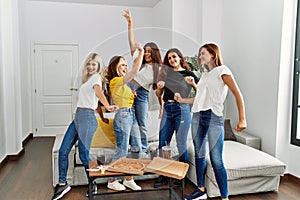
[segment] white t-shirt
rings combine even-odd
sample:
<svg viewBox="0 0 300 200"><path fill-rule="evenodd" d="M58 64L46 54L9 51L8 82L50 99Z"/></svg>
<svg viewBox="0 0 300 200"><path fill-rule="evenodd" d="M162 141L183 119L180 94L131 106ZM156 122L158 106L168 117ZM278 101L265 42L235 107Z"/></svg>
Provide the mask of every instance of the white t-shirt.
<svg viewBox="0 0 300 200"><path fill-rule="evenodd" d="M149 91L152 87L153 81L153 70L152 65L148 64L144 64L143 68L138 72L134 78L134 79L140 86ZM133 63L134 63L138 55L138 53L137 49L134 53L133 57L132 55Z"/></svg>
<svg viewBox="0 0 300 200"><path fill-rule="evenodd" d="M145 64L142 69L138 72L134 79L137 82L145 89L149 91L151 89L153 82L153 67L149 64Z"/></svg>
<svg viewBox="0 0 300 200"><path fill-rule="evenodd" d="M101 78L99 74L97 73L96 73L89 78L88 81L81 85L79 89L78 98L77 107L84 108L89 108L94 110L97 108L98 104L98 99L96 95L93 87L96 85L102 86L101 85Z"/></svg>
<svg viewBox="0 0 300 200"><path fill-rule="evenodd" d="M201 77L197 85L197 90L193 105L191 111L194 113L207 110L210 109L218 116L223 116L223 112L224 106L223 104L226 98L228 91L228 86L223 83L222 76L224 74L233 76L232 73L228 67L224 65L216 67L215 68L208 72L204 72Z"/></svg>

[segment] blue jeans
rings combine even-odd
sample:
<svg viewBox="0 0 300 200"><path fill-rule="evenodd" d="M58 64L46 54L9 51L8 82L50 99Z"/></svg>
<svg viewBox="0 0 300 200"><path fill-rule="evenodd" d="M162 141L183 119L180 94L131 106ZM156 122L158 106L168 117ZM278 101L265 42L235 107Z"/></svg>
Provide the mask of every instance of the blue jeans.
<svg viewBox="0 0 300 200"><path fill-rule="evenodd" d="M131 147L132 151L139 152L147 152L148 140L147 128L148 114L148 107L149 101L148 99L149 91L143 88L144 87L140 87L136 90L137 96L134 100L134 106L136 119L139 127L140 138L132 137L131 138ZM135 133L136 132L132 133L135 134Z"/></svg>
<svg viewBox="0 0 300 200"><path fill-rule="evenodd" d="M62 183L66 182L66 178L68 167L68 159L69 153L72 147L78 139L78 144L79 156L85 168L88 169L88 165L90 160L89 154L92 141L95 132L98 126L98 123L95 116L94 110L90 109L81 108L77 108L75 118L71 123L68 128L64 136L61 146L59 150L59 157L58 161L59 169L59 182ZM85 170L88 179L89 179L88 172Z"/></svg>
<svg viewBox="0 0 300 200"><path fill-rule="evenodd" d="M190 108L189 104L181 104L177 102L165 102L164 105L163 115L161 121L160 125L159 138L159 143L160 155L161 153L161 148L167 144L169 144L172 138L174 132L175 130L177 147L179 152L179 161L186 162L187 164L188 160L187 143L186 144L189 128L190 128L191 120Z"/></svg>
<svg viewBox="0 0 300 200"><path fill-rule="evenodd" d="M127 156L129 141L130 134L136 141L138 137L139 139L139 134L138 127L135 116L133 108L120 108L116 114L115 113L114 124L113 122L116 138L116 142L117 148L116 153L113 159L114 160L116 160Z"/></svg>
<svg viewBox="0 0 300 200"><path fill-rule="evenodd" d="M193 114L192 121L192 134L194 146L197 181L198 187L205 187L205 183L206 163L206 137L208 136L209 151L210 159L215 175L215 176L222 198L228 198L228 193L227 174L223 162L222 155L223 151L224 131L224 120L222 116L218 116L214 114L210 109L206 111L202 111Z"/></svg>
<svg viewBox="0 0 300 200"><path fill-rule="evenodd" d="M58 164L59 172L59 183L65 183L66 181L67 174L69 162L68 161L68 157L71 150L74 144L75 144L78 139L78 135L76 130L74 121L72 121L67 130L65 134L59 150Z"/></svg>

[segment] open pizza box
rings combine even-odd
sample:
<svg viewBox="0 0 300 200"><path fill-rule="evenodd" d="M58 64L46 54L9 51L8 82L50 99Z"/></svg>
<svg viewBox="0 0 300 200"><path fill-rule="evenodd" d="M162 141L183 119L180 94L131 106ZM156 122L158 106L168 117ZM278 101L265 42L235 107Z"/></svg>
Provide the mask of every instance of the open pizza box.
<svg viewBox="0 0 300 200"><path fill-rule="evenodd" d="M188 170L189 166L187 163L175 161L176 160L164 159L159 157L155 157L144 169L145 172L149 172L153 173L158 174L180 180L184 178Z"/></svg>
<svg viewBox="0 0 300 200"><path fill-rule="evenodd" d="M113 172L119 172L127 174L142 175L143 175L145 166L147 166L150 162L152 160L146 159L141 159L125 158L121 158L109 164L108 169L108 171Z"/></svg>
<svg viewBox="0 0 300 200"><path fill-rule="evenodd" d="M108 171L113 172L117 172L127 174L142 175L145 173L143 172L148 172L157 174L169 177L180 180L184 178L188 170L189 166L188 164L183 162L179 162L174 160L155 157L153 160L145 159L121 158L109 164L108 169ZM137 166L132 168L127 166L129 166L133 164Z"/></svg>

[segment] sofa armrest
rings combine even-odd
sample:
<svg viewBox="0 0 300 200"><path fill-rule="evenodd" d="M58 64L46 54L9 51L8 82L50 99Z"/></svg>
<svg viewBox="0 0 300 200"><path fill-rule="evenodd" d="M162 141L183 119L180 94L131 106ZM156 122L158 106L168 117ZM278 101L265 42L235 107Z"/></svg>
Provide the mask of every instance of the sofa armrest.
<svg viewBox="0 0 300 200"><path fill-rule="evenodd" d="M261 138L257 136L251 134L243 131L244 132L238 132L234 131L234 133L238 142L246 145L257 149L260 150L261 140Z"/></svg>

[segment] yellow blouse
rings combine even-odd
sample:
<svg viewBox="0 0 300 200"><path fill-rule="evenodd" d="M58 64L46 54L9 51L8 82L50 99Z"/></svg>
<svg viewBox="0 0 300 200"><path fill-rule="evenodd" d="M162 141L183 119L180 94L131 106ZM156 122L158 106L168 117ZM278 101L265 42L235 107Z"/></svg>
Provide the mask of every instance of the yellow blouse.
<svg viewBox="0 0 300 200"><path fill-rule="evenodd" d="M134 102L134 95L130 88L125 84L124 83L124 77L116 77L112 79L109 84L109 91L113 101L119 108L131 108Z"/></svg>

